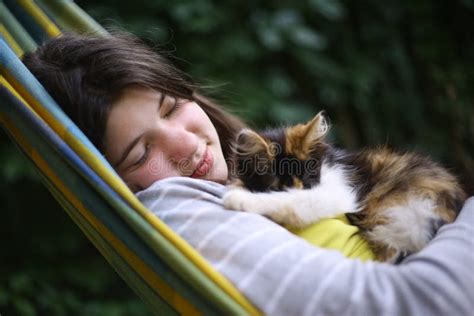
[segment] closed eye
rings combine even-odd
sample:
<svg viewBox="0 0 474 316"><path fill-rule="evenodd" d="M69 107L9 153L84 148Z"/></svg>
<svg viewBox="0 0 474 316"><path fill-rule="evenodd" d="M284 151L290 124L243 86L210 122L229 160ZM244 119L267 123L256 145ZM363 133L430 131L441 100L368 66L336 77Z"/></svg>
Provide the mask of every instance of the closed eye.
<svg viewBox="0 0 474 316"><path fill-rule="evenodd" d="M165 99L164 103L164 107L163 111L165 111L163 117L164 118L168 118L175 114L176 112L184 102L183 101L185 100L179 100L175 97L168 97L168 95Z"/></svg>
<svg viewBox="0 0 474 316"><path fill-rule="evenodd" d="M142 165L147 160L149 156L150 150L151 145L150 144L146 144L145 146L145 150L144 152L137 161L132 164L132 166L137 167Z"/></svg>

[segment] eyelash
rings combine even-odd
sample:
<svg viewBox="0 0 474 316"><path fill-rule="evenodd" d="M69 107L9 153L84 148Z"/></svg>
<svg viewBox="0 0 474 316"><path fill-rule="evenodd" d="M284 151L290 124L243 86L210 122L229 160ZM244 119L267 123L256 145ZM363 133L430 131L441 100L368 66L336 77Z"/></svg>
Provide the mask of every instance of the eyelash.
<svg viewBox="0 0 474 316"><path fill-rule="evenodd" d="M173 100L174 99L172 107L163 117L163 118L167 118L174 114L179 108L181 106L181 102L179 102L174 96Z"/></svg>
<svg viewBox="0 0 474 316"><path fill-rule="evenodd" d="M143 164L148 158L148 157L150 150L150 144L146 144L145 148L145 152L134 164L134 166L139 166Z"/></svg>

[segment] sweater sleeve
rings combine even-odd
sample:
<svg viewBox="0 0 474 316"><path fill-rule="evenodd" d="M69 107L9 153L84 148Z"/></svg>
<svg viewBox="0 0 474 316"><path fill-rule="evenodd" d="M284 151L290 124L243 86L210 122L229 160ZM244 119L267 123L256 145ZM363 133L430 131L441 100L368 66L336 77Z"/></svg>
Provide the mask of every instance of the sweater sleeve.
<svg viewBox="0 0 474 316"><path fill-rule="evenodd" d="M137 194L138 198L151 210L202 254L212 265L232 282L237 288L265 314L280 315L469 315L474 309L474 197L468 200L455 223L444 225L427 247L396 265L347 259L337 251L315 247L276 224L258 215L224 210L221 197L227 188L216 183L188 178L170 178L157 182L148 189Z"/></svg>

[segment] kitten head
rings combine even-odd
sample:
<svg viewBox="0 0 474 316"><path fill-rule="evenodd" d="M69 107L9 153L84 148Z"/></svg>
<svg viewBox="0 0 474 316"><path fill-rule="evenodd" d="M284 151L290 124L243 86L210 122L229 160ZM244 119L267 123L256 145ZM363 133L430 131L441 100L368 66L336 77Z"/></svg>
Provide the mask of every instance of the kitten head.
<svg viewBox="0 0 474 316"><path fill-rule="evenodd" d="M247 129L242 130L237 137L234 147L235 177L240 180L245 187L252 191L283 190L287 188L305 188L319 182L320 170L320 161L327 147L324 140L329 128L329 124L321 111L311 120L305 124L299 124L290 127L271 129L260 133Z"/></svg>

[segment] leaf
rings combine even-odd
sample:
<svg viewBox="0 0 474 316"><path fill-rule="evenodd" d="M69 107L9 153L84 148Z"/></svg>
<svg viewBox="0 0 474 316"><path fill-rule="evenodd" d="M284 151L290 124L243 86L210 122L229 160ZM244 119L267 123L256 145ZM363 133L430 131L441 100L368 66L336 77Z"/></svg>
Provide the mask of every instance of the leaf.
<svg viewBox="0 0 474 316"><path fill-rule="evenodd" d="M299 25L292 28L290 33L292 39L295 44L300 46L318 50L326 49L327 43L326 39L315 31L307 27Z"/></svg>
<svg viewBox="0 0 474 316"><path fill-rule="evenodd" d="M312 8L325 17L330 20L336 20L341 18L345 16L346 12L344 7L340 1L334 0L310 0L309 3Z"/></svg>
<svg viewBox="0 0 474 316"><path fill-rule="evenodd" d="M13 305L18 314L16 315L27 316L33 316L37 315L35 310L33 304L31 303L27 300L21 297L14 297L12 300Z"/></svg>

